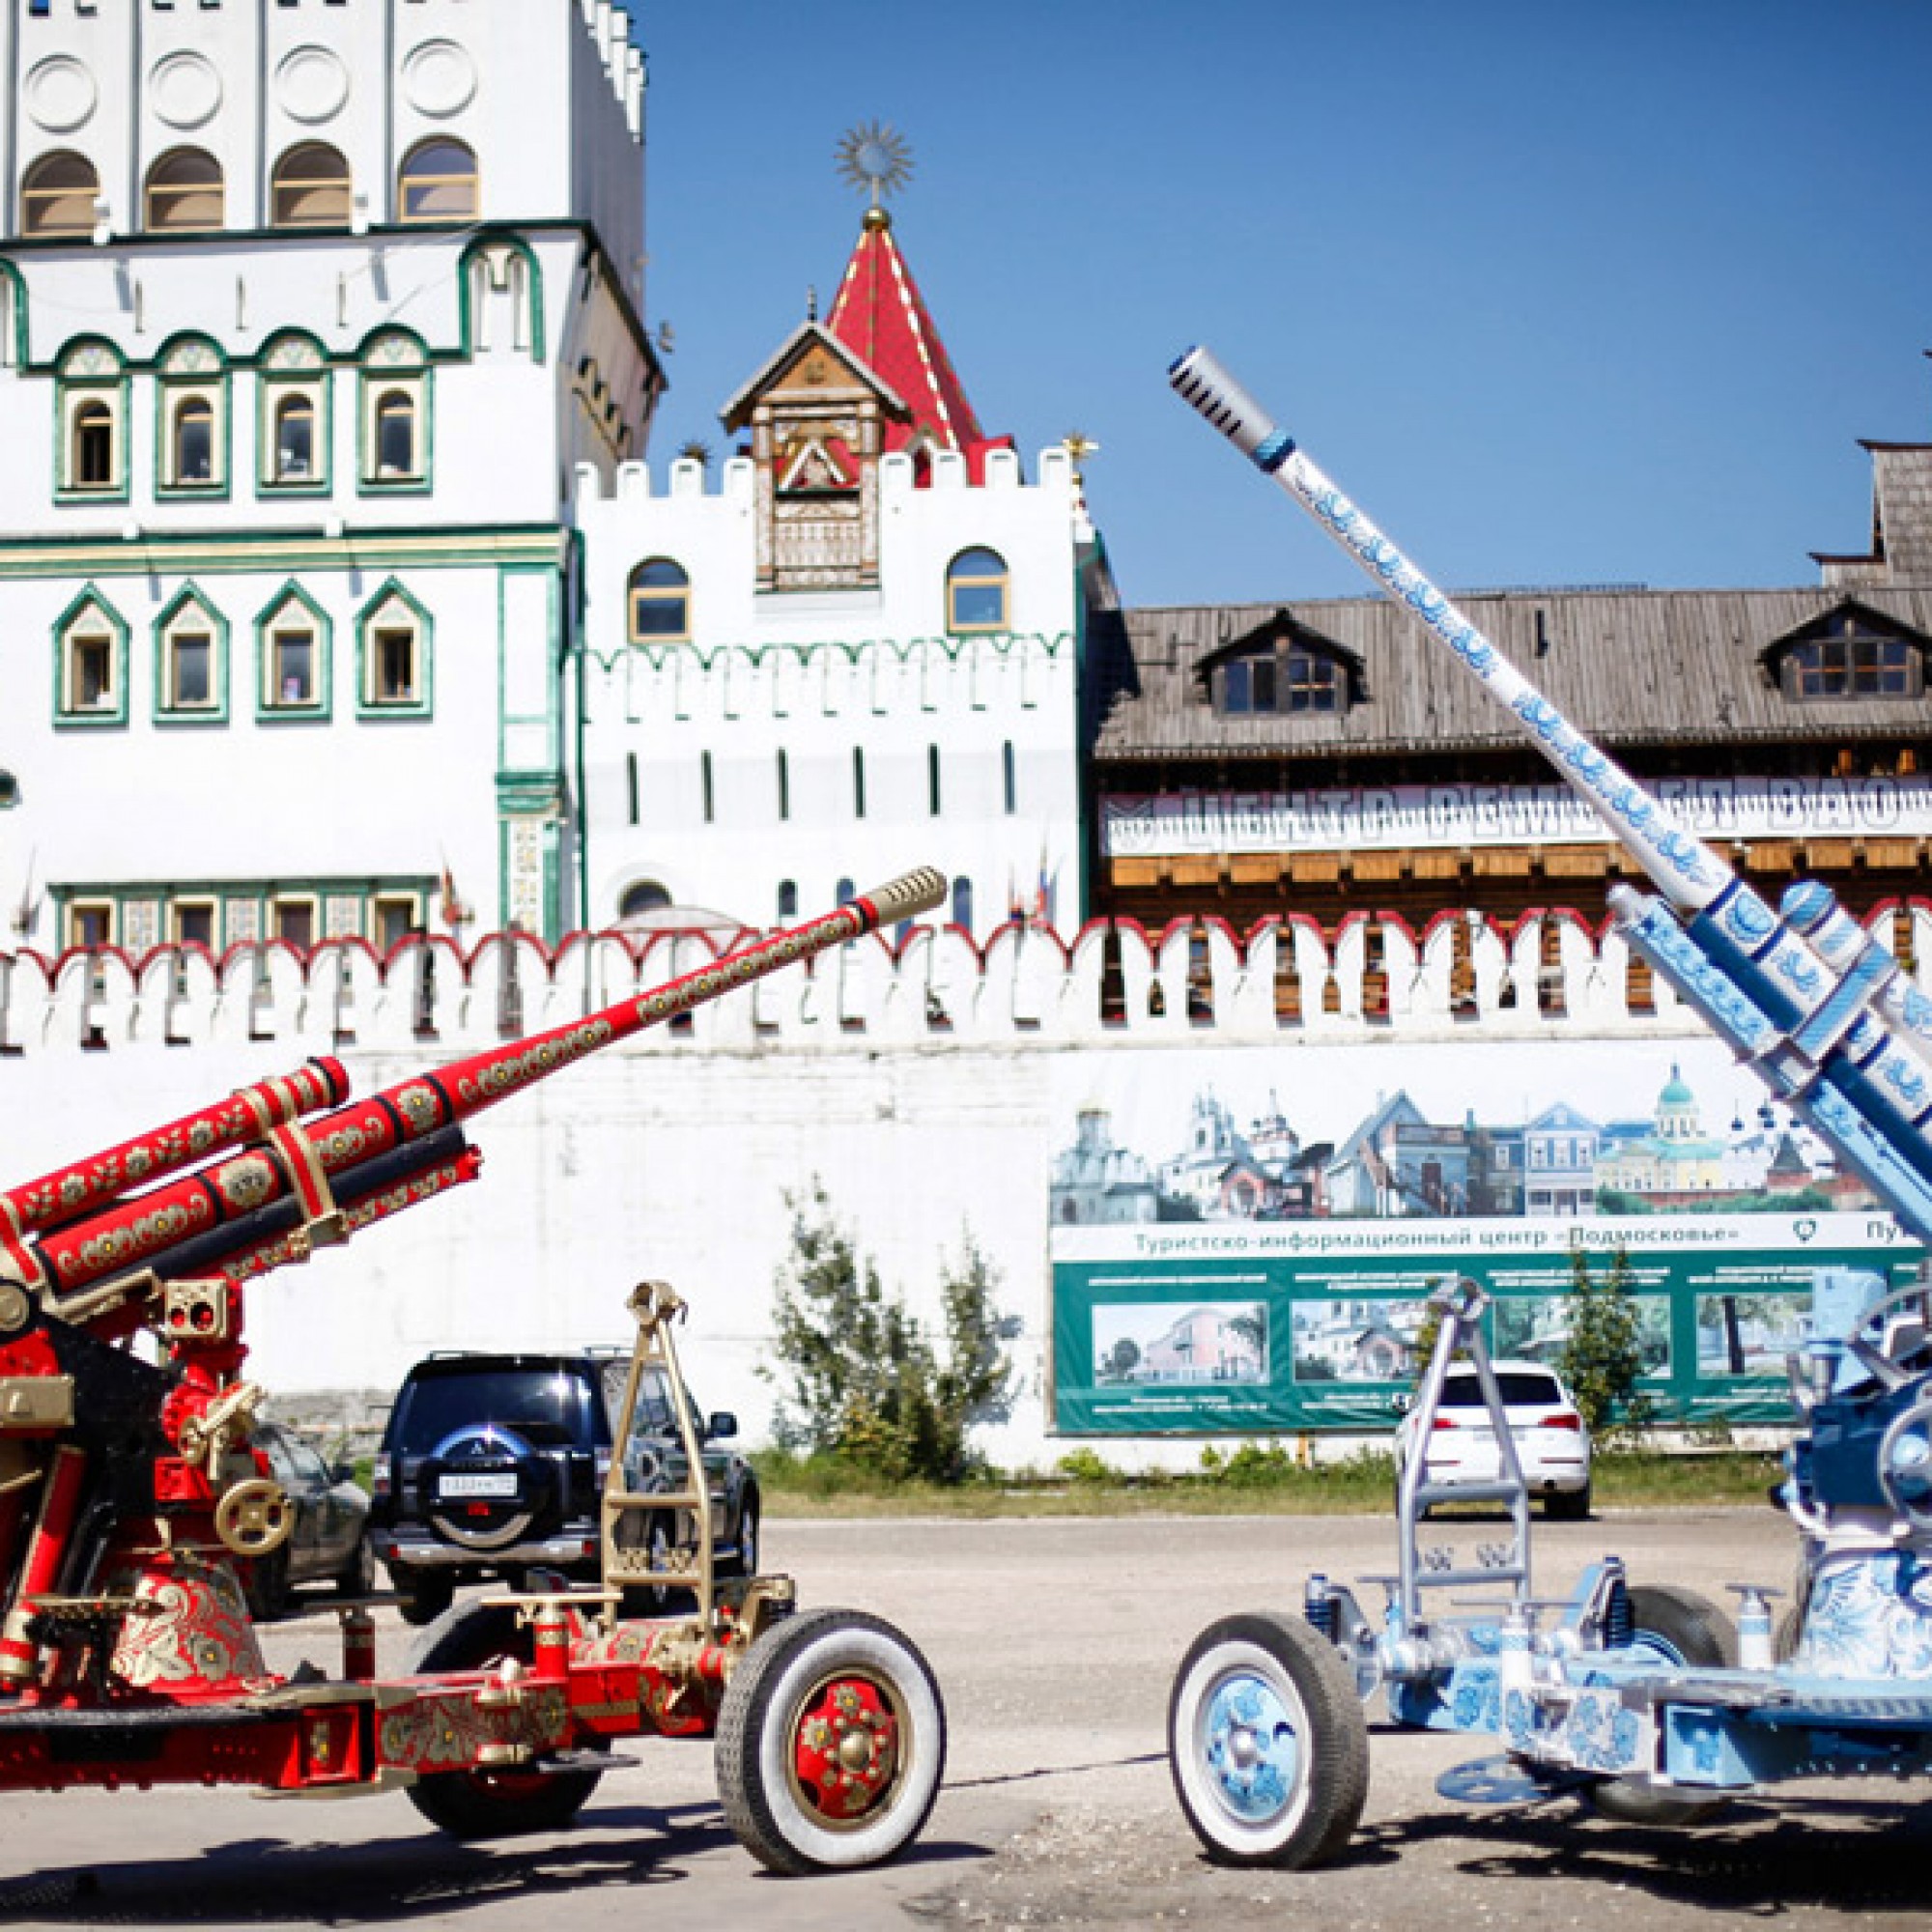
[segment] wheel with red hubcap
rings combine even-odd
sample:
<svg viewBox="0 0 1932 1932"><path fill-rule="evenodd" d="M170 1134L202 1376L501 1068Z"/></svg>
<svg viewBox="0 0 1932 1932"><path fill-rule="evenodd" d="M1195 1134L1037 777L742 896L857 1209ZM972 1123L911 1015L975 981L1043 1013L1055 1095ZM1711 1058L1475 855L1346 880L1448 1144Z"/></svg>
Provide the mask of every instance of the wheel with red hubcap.
<svg viewBox="0 0 1932 1932"><path fill-rule="evenodd" d="M937 1796L945 1756L945 1719L938 1688L923 1656L904 1635L880 1619L856 1611L824 1609L786 1618L754 1642L731 1677L720 1715L715 1757L720 1794L727 1821L739 1840L769 1868L788 1874L874 1864L896 1854L922 1829Z"/></svg>

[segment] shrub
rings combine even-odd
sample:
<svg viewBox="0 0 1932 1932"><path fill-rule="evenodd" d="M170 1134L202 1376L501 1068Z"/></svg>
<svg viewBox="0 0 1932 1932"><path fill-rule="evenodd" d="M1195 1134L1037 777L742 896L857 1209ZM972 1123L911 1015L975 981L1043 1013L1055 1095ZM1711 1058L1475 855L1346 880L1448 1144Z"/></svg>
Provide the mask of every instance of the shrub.
<svg viewBox="0 0 1932 1932"><path fill-rule="evenodd" d="M1091 1448L1080 1447L1060 1458L1056 1465L1057 1472L1077 1484L1111 1484L1120 1480L1119 1473Z"/></svg>
<svg viewBox="0 0 1932 1932"><path fill-rule="evenodd" d="M1219 1484L1238 1488L1260 1488L1278 1485L1291 1477L1297 1464L1281 1443L1263 1445L1255 1441L1245 1441L1224 1458L1208 1448L1203 1455L1203 1470Z"/></svg>
<svg viewBox="0 0 1932 1932"><path fill-rule="evenodd" d="M838 1457L863 1473L886 1480L957 1483L977 1467L967 1437L973 1425L1004 1419L1010 1412L1013 1376L1005 1346L1018 1325L996 1309L994 1273L968 1234L957 1261L947 1264L940 1287L945 1327L943 1356L896 1296L886 1294L875 1268L838 1223L822 1185L815 1180L804 1196L786 1196L792 1218L792 1250L775 1284L774 1316L776 1365L758 1372L781 1388L774 1426L781 1448Z"/></svg>
<svg viewBox="0 0 1932 1932"><path fill-rule="evenodd" d="M1573 1394L1588 1430L1607 1445L1637 1438L1651 1421L1650 1404L1638 1385L1643 1367L1639 1312L1630 1289L1630 1265L1624 1249L1616 1250L1603 1278L1595 1275L1581 1247L1573 1250L1569 1331L1558 1359L1558 1369Z"/></svg>

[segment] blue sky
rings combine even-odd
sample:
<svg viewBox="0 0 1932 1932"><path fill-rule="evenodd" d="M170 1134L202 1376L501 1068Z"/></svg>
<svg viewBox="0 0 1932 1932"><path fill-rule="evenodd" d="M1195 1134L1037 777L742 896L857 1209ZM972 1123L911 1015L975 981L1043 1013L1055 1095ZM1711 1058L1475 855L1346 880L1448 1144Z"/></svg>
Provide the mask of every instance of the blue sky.
<svg viewBox="0 0 1932 1932"><path fill-rule="evenodd" d="M1366 0L1351 9L1289 0L979 0L969 9L904 0L630 0L648 60L647 319L675 330L654 460L696 439L724 449L716 411L802 319L809 285L829 305L863 207L832 160L839 134L862 120L888 120L911 142L917 173L895 204L896 230L983 425L1032 453L1075 428L1097 440L1087 494L1130 605L1287 599L1363 591L1356 568L1166 389L1167 363L1205 340L1350 494L1444 586L1641 582L1662 587L1814 583L1813 550L1861 550L1869 532L1869 463L1857 439L1932 441L1932 7L1923 0Z"/></svg>

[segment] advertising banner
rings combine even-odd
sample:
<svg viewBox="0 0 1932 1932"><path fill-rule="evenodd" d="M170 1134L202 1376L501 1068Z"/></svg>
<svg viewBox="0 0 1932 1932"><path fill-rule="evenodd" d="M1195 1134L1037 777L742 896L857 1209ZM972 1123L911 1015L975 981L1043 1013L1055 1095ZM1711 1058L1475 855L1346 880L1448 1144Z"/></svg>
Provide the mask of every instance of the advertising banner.
<svg viewBox="0 0 1932 1932"><path fill-rule="evenodd" d="M1418 1371L1415 1344L1432 1289L1462 1276L1492 1295L1488 1338L1494 1355L1560 1365L1578 1257L1599 1281L1618 1260L1639 1314L1645 1392L1657 1420L1675 1425L1790 1422L1785 1361L1804 1339L1815 1273L1850 1267L1889 1287L1909 1280L1923 1251L1714 1043L1574 1042L1406 1045L1399 1056L1404 1087L1361 1096L1361 1068L1396 1069L1396 1056L1376 1047L1299 1047L1285 1054L1138 1050L1081 1066L1053 1177L1053 1415L1061 1434L1380 1432L1392 1428Z"/></svg>

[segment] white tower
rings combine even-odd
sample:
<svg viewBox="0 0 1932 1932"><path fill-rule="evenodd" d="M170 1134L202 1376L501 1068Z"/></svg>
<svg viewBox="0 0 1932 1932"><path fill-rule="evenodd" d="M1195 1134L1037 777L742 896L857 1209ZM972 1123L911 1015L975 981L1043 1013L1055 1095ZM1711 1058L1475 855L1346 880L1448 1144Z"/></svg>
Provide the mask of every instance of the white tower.
<svg viewBox="0 0 1932 1932"><path fill-rule="evenodd" d="M41 948L360 938L385 947L414 925L519 924L551 937L580 918L569 664L577 643L571 511L579 470L614 471L641 453L663 377L640 326L643 61L610 0L35 0L1 10L0 412L0 654L8 696L0 743L0 897L14 942Z"/></svg>

